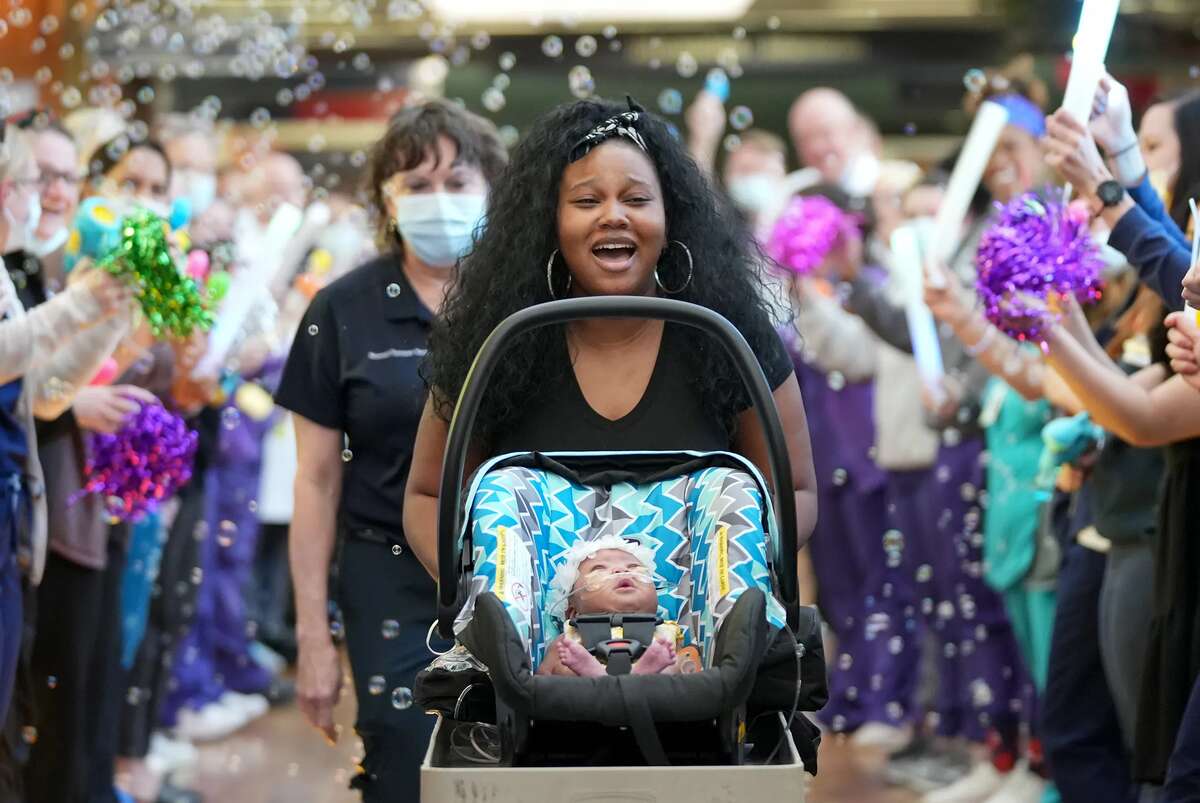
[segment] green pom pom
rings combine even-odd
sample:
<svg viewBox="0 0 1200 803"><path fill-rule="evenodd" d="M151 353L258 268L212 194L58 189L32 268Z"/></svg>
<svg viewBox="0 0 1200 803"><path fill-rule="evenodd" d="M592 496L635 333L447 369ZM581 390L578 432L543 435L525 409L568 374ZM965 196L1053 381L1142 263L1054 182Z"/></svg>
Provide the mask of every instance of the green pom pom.
<svg viewBox="0 0 1200 803"><path fill-rule="evenodd" d="M156 337L166 333L182 338L190 336L196 328L209 329L214 322L194 281L182 273L174 263L167 237L167 227L162 219L150 212L138 210L125 219L121 230L122 244L98 262L99 266L119 276L130 278L138 289L138 298L143 312Z"/></svg>

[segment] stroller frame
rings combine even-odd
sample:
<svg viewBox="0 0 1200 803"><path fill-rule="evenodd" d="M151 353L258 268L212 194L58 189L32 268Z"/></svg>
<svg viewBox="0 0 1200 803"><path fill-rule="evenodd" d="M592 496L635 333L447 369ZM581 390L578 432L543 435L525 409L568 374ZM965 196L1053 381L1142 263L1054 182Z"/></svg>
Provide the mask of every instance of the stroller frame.
<svg viewBox="0 0 1200 803"><path fill-rule="evenodd" d="M443 466L438 521L438 629L444 637L453 638L455 618L467 600L473 571L471 551L459 541L464 526L463 487L466 455L485 388L507 345L518 336L541 327L589 318L632 318L657 319L695 327L720 342L734 362L762 426L768 448L775 514L776 549L771 558L775 596L784 608L789 628L795 629L800 618L796 568L797 541L795 507L787 445L768 384L750 346L732 324L712 310L676 300L635 297L600 297L554 301L521 310L503 321L484 342L469 371L451 421ZM704 800L751 801L775 794L802 801L806 775L783 713L776 713L767 724L779 739L767 765L743 765L742 744L746 728L744 704L714 717L715 734L734 759L729 765L674 767L497 766L477 767L450 766L445 759L447 734L456 724L440 715L422 769L422 797L430 801L458 799L468 790L492 802L531 800L540 795L549 799L589 801L648 801L681 799L682 794ZM497 693L495 713L505 764L528 748L537 721L514 710ZM552 731L567 724L549 722Z"/></svg>

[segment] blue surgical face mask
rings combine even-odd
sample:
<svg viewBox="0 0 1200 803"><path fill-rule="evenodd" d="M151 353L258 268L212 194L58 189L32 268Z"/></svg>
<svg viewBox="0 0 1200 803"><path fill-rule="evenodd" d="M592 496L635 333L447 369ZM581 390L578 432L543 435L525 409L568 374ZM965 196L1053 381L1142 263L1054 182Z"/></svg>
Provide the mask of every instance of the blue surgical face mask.
<svg viewBox="0 0 1200 803"><path fill-rule="evenodd" d="M484 218L487 197L482 194L462 194L435 192L401 196L393 199L395 224L406 248L410 248L417 257L430 266L451 268L471 249L473 234Z"/></svg>

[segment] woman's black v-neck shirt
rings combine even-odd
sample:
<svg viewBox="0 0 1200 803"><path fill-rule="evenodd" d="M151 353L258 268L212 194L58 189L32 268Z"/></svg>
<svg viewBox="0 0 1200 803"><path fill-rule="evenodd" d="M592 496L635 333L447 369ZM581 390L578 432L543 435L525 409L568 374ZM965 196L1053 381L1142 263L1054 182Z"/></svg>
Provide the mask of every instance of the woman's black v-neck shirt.
<svg viewBox="0 0 1200 803"><path fill-rule="evenodd" d="M347 441L338 521L353 533L369 531L397 539L401 537L404 494L416 433L427 393L418 369L425 355L433 316L415 294L395 254L384 254L347 273L316 294L300 324L275 395L276 404L322 426L343 433Z"/></svg>
<svg viewBox="0 0 1200 803"><path fill-rule="evenodd" d="M556 368L535 398L529 399L522 415L493 436L489 451L493 455L534 451L613 451L678 450L716 451L732 449L732 438L723 423L705 405L691 376L695 362L688 357L696 338L706 336L689 327L667 323L664 330L657 360L642 398L628 415L613 422L591 408L577 382L564 338L554 364ZM783 343L772 333L766 354L758 357L772 391L778 388L794 371Z"/></svg>

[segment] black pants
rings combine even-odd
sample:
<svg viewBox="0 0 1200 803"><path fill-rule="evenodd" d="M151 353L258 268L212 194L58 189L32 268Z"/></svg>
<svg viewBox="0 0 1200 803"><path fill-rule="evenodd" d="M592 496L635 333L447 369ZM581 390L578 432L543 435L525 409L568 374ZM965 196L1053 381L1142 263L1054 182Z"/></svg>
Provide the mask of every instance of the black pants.
<svg viewBox="0 0 1200 803"><path fill-rule="evenodd" d="M1052 640L1048 680L1042 708L1042 737L1045 754L1064 803L1130 803L1138 795L1131 779L1128 754L1124 745L1117 711L1103 668L1099 644L1099 603L1106 562L1105 556L1074 543L1066 553L1058 578L1058 600Z"/></svg>
<svg viewBox="0 0 1200 803"><path fill-rule="evenodd" d="M396 556L390 544L364 540L352 536L343 540L335 589L341 610L358 706L356 729L364 744L363 773L353 780L353 786L361 790L364 803L393 803L419 800L419 769L435 720L411 703L411 690L417 673L433 659L425 644L427 632L436 615L436 588L433 581L406 547ZM437 650L449 646L439 640L432 642Z"/></svg>
<svg viewBox="0 0 1200 803"><path fill-rule="evenodd" d="M207 535L203 532L204 490L201 472L180 492L180 506L165 543L142 641L137 650L133 664L121 685L120 720L118 755L141 759L148 753L151 734L157 729L160 707L166 696L175 644L193 619L197 585L190 580L199 560L198 539Z"/></svg>
<svg viewBox="0 0 1200 803"><path fill-rule="evenodd" d="M38 594L38 619L31 664L37 736L26 771L27 800L51 803L109 803L114 800L113 783L118 695L122 694L120 590L125 560L125 538L110 536L106 569L88 569L50 552Z"/></svg>

